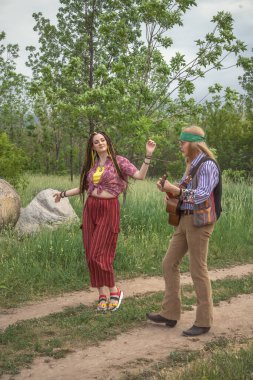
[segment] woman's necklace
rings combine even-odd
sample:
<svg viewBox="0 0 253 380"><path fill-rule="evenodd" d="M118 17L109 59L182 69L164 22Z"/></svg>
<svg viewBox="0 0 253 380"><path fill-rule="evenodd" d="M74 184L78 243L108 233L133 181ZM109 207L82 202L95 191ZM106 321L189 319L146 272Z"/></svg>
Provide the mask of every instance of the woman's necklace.
<svg viewBox="0 0 253 380"><path fill-rule="evenodd" d="M99 172L102 172L104 169L104 165L106 164L100 165L102 164L98 164Z"/></svg>

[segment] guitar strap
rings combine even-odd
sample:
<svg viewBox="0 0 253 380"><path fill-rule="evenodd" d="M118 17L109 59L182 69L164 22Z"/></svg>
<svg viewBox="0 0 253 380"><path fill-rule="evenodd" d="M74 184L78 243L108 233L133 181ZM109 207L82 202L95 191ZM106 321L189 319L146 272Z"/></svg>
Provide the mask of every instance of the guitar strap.
<svg viewBox="0 0 253 380"><path fill-rule="evenodd" d="M202 164L203 163L207 161L213 161L217 166L219 170L219 168L216 162L216 161L209 157L205 157L207 156L204 157L199 161L197 165L190 170L189 175L185 178L191 177L191 179L193 179L197 172L199 168ZM183 181L184 182L186 179Z"/></svg>
<svg viewBox="0 0 253 380"><path fill-rule="evenodd" d="M193 179L197 172L199 168L202 164L203 163L209 160L210 160L210 158L205 156L206 157L201 158L201 159L196 166L192 168L189 174L191 177Z"/></svg>

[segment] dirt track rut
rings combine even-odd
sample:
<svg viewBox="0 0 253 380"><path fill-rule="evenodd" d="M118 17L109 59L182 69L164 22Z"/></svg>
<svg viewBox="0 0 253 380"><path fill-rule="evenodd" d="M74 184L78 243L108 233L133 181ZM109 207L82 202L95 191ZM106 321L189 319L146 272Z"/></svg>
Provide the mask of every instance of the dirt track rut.
<svg viewBox="0 0 253 380"><path fill-rule="evenodd" d="M241 336L253 337L253 294L249 295L243 295L233 299L228 303L223 301L220 306L214 308L214 326L208 333L197 338L186 338L181 335L182 330L191 326L194 319L195 311L188 311L183 313L181 321L172 329L149 322L142 328L135 329L127 333L122 334L113 340L104 342L97 347L90 347L84 350L80 350L70 354L65 359L51 360L40 358L35 361L30 369L24 369L19 375L15 376L15 380L98 380L103 379L118 380L123 375L125 371L137 372L147 367L147 361L154 362L164 359L170 352L181 350L194 350L201 349L203 345L212 339L222 336L230 337ZM3 380L9 379L11 377L5 376Z"/></svg>
<svg viewBox="0 0 253 380"><path fill-rule="evenodd" d="M25 305L19 308L7 309L0 308L0 328L4 329L10 325L15 323L18 321L42 317L54 313L63 311L67 307L74 307L83 304L88 306L94 303L97 298L97 293L95 289L87 291L81 291L64 294L61 296L46 299L40 302ZM124 292L125 297L129 297L155 291L164 291L164 281L162 277L141 277L122 281L117 284ZM229 268L213 270L209 271L210 277L212 280L216 280L224 278L228 276L241 277L251 273L253 273L253 264L247 264ZM191 283L191 279L189 273L181 274L181 283L186 284Z"/></svg>

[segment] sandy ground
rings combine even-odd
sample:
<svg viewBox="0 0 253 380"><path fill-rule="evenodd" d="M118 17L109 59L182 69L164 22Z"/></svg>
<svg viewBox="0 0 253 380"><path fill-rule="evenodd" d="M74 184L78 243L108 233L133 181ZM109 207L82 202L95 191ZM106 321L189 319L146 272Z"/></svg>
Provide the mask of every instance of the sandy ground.
<svg viewBox="0 0 253 380"><path fill-rule="evenodd" d="M14 379L19 380L100 380L104 379L117 380L127 372L138 373L159 360L163 360L173 351L201 349L208 341L221 336L230 337L253 337L253 294L236 297L228 302L222 302L219 306L214 308L214 326L207 334L194 338L182 337L182 330L189 328L193 323L196 310L184 312L181 319L174 329L169 328L163 325L157 325L148 321L144 327L133 329L129 332L122 334L110 341L106 341L97 346L91 346L83 350L75 350L62 359L38 358L34 361L30 368L24 369L17 376L4 375L1 379L6 380ZM97 295L95 290L67 293L60 297L50 298L34 304L28 304L16 309L1 309L1 328L5 328L9 325L21 320L41 317L53 313L62 311L66 307L78 306L80 303L90 305L96 300ZM152 291L162 291L164 287L163 279L159 277L147 277L122 281L118 284L124 291L126 297L142 294ZM253 264L248 264L225 269L210 271L210 276L212 280L222 279L226 277L241 277L253 272ZM181 275L182 284L192 283L189 274Z"/></svg>
<svg viewBox="0 0 253 380"><path fill-rule="evenodd" d="M253 337L253 294L250 295L243 295L232 299L229 303L223 301L220 306L214 308L214 326L207 334L194 338L188 338L181 335L183 329L190 327L194 319L195 311L188 311L183 313L181 321L173 329L148 322L145 327L136 329L120 335L114 340L101 343L98 347L92 347L69 354L66 358L56 360L54 359L50 360L43 358L36 359L30 369L23 369L20 374L14 377L15 380L84 380L103 379L118 380L127 370L132 374L147 368L147 361L154 362L164 359L170 352L181 350L194 350L201 349L205 343L213 339L221 336L232 337ZM4 376L3 380L11 379L9 376Z"/></svg>
<svg viewBox="0 0 253 380"><path fill-rule="evenodd" d="M61 312L67 307L75 307L81 304L89 306L97 300L97 293L96 289L91 289L88 291L82 291L67 293L60 296L43 300L44 301L24 305L18 308L6 309L0 308L0 329L4 329L10 325L18 321L42 317L52 313ZM150 292L164 291L164 281L162 277L140 277L132 279L121 281L117 284L124 292L124 297L129 297ZM229 268L212 270L209 273L212 280L222 279L229 276L240 277L253 273L253 263ZM181 284L190 284L192 283L190 275L188 273L181 275Z"/></svg>

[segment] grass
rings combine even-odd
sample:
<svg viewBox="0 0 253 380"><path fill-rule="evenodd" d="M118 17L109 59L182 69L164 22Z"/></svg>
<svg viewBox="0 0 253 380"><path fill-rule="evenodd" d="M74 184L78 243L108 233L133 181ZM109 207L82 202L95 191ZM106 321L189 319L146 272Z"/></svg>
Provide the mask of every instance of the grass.
<svg viewBox="0 0 253 380"><path fill-rule="evenodd" d="M159 310L163 297L163 293L159 293L151 294L127 299L123 306L115 313L109 313L102 315L94 312L94 307L88 307L81 305L76 308L68 308L63 312L50 315L42 318L20 322L10 326L4 331L0 332L0 375L4 373L15 374L23 367L27 366L38 356L59 358L63 357L74 349L84 348L90 345L95 345L104 340L112 339L119 334L142 325L146 322L146 312L155 311ZM253 276L247 276L240 279L234 279L220 280L214 283L214 299L228 300L233 296L240 294L249 293L253 293ZM184 290L182 299L183 309L188 310L195 302L194 296L189 298ZM233 291L224 293L224 289L233 289ZM210 345L209 350L213 349Z"/></svg>
<svg viewBox="0 0 253 380"><path fill-rule="evenodd" d="M200 357L200 351L190 350L181 350L170 353L166 359L149 366L149 368L140 373L136 375L131 373L127 371L120 379L123 380L146 380L161 379L164 374L169 376L179 368L187 365L193 361Z"/></svg>
<svg viewBox="0 0 253 380"><path fill-rule="evenodd" d="M253 293L253 276L249 275L244 277L241 279L226 278L221 280L211 281L212 285L213 295L213 302L215 306L218 306L221 301L225 301L233 297L235 297L239 294L248 294ZM182 287L182 293L185 297L188 303L190 299L190 304L196 304L196 298L193 286L191 285L186 285Z"/></svg>
<svg viewBox="0 0 253 380"><path fill-rule="evenodd" d="M5 307L16 306L21 303L47 296L85 288L89 285L89 277L83 250L81 232L78 223L70 225L65 225L55 230L44 230L30 237L19 238L15 232L6 230L0 236L0 306ZM173 227L168 225L163 200L163 195L156 189L155 181L149 180L130 184L125 207L121 204L121 232L119 236L115 265L117 278L128 278L140 275L161 275L161 263L173 232ZM253 198L253 188L246 184L226 184L224 188L222 217L218 222L210 242L209 263L209 268L220 268L241 263L253 262L252 254L253 246L253 215L250 208ZM23 207L27 205L40 190L45 188L64 189L79 186L77 177L72 184L66 177L44 176L33 175L30 179L29 187L24 191L20 192ZM80 219L82 214L82 203L78 197L71 197L70 201ZM180 267L183 272L188 270L188 259L187 256Z"/></svg>
<svg viewBox="0 0 253 380"><path fill-rule="evenodd" d="M191 379L198 380L251 380L253 377L253 343L252 339L228 339L220 337L206 344L201 351L182 351L172 352L164 361L157 363L147 370L137 375L127 374L120 379L124 380L187 380Z"/></svg>
<svg viewBox="0 0 253 380"><path fill-rule="evenodd" d="M205 360L198 361L187 369L182 372L177 376L175 376L173 380L186 380L190 379L201 380L207 379L208 380L218 380L222 379L231 380L249 380L253 378L253 343L251 342L247 348L241 348L235 352L232 347L228 350L217 350L210 356ZM167 379L170 377L161 377L158 379Z"/></svg>

